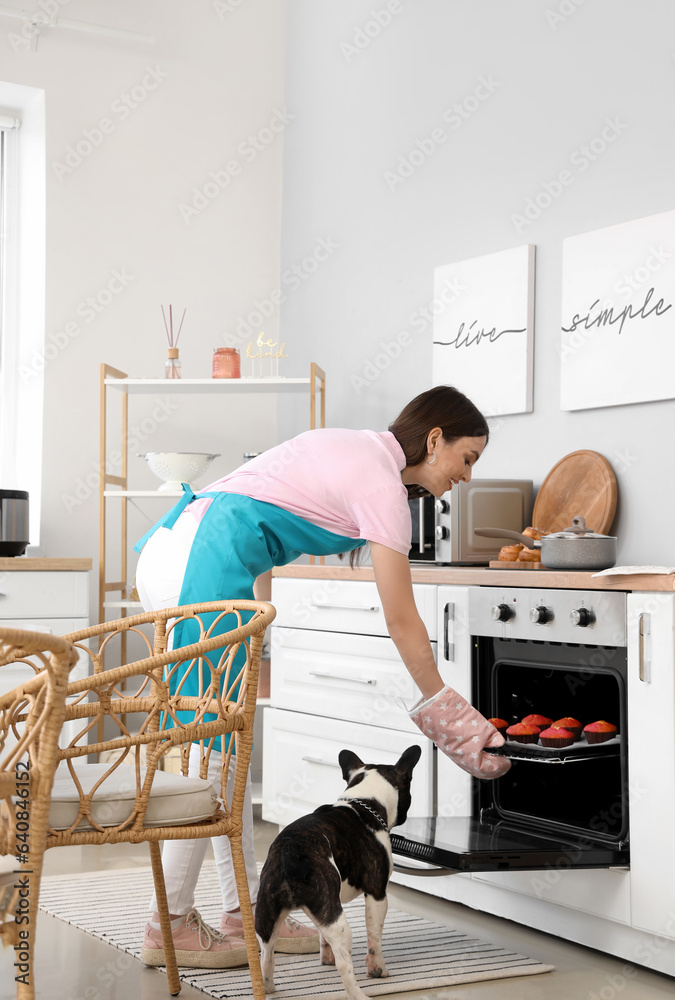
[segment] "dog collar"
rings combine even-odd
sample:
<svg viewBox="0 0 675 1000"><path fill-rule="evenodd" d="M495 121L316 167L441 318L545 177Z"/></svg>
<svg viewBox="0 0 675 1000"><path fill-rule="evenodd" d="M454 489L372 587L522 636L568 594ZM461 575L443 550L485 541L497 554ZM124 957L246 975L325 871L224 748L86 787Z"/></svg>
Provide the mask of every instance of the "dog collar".
<svg viewBox="0 0 675 1000"><path fill-rule="evenodd" d="M369 812L378 822L381 827L387 832L390 832L386 822L379 813L374 810L370 805L362 799L353 797L339 797L338 801L343 801L352 804L357 803Z"/></svg>

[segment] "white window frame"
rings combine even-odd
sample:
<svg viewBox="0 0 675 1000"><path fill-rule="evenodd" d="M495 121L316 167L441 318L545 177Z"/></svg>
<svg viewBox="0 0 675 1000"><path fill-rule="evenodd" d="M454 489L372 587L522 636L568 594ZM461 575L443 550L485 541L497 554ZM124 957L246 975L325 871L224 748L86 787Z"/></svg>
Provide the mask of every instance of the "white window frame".
<svg viewBox="0 0 675 1000"><path fill-rule="evenodd" d="M44 90L0 82L0 125L3 129L6 149L6 174L3 180L3 205L0 219L4 252L0 334L2 338L2 352L0 356L0 488L28 490L30 497L30 551L39 547L42 485L45 316L46 211L45 128ZM12 121L21 123L19 127L11 127Z"/></svg>

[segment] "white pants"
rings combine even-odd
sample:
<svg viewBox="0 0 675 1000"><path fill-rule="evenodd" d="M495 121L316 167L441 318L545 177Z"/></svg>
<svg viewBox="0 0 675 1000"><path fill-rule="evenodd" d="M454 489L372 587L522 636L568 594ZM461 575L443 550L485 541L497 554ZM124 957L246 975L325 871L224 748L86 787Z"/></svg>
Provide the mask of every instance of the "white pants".
<svg viewBox="0 0 675 1000"><path fill-rule="evenodd" d="M191 545L197 529L197 521L189 511L184 511L172 529L158 528L143 548L137 567L136 585L145 611L158 610L177 606ZM208 844L207 838L192 840L165 841L162 856L169 910L172 915L186 914L193 906L195 889ZM229 839L224 836L211 839L222 897L224 910L235 910L239 905ZM251 901L256 902L259 882L254 847L251 781L249 771L244 799L242 842ZM210 757L208 777L220 795L221 754L213 750ZM189 774L198 776L200 748L196 744L191 748ZM235 762L231 759L228 780L228 798L231 794ZM150 910L157 911L157 901L153 894Z"/></svg>

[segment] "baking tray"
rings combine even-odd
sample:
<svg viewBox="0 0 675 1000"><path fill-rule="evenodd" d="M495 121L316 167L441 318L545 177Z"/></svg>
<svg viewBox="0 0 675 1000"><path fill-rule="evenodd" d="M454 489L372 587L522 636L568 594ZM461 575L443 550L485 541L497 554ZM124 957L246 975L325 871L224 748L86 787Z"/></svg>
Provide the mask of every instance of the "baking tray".
<svg viewBox="0 0 675 1000"><path fill-rule="evenodd" d="M494 748L485 748L486 752L505 757L512 760L526 760L547 763L555 763L578 762L608 756L615 756L620 754L623 743L622 737L620 734L604 743L590 744L583 740L579 740L566 747L558 748L545 747L538 744L521 744L509 740L502 746Z"/></svg>

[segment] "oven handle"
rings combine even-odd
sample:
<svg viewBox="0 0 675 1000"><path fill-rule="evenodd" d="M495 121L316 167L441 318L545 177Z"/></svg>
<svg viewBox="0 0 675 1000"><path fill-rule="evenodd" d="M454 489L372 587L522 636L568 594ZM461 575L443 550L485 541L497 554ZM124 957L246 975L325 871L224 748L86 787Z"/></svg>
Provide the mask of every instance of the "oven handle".
<svg viewBox="0 0 675 1000"><path fill-rule="evenodd" d="M420 868L400 865L393 863L393 871L401 874L414 876L427 877L435 877L458 874L458 870L449 868L438 867L436 868Z"/></svg>
<svg viewBox="0 0 675 1000"><path fill-rule="evenodd" d="M641 682L648 683L651 681L650 660L646 654L647 646L647 637L650 633L650 617L649 613L640 613L638 618L639 624L639 678Z"/></svg>
<svg viewBox="0 0 675 1000"><path fill-rule="evenodd" d="M444 658L446 662L454 661L455 653L455 644L449 642L449 622L454 621L455 613L455 605L451 602L447 602L444 607Z"/></svg>

